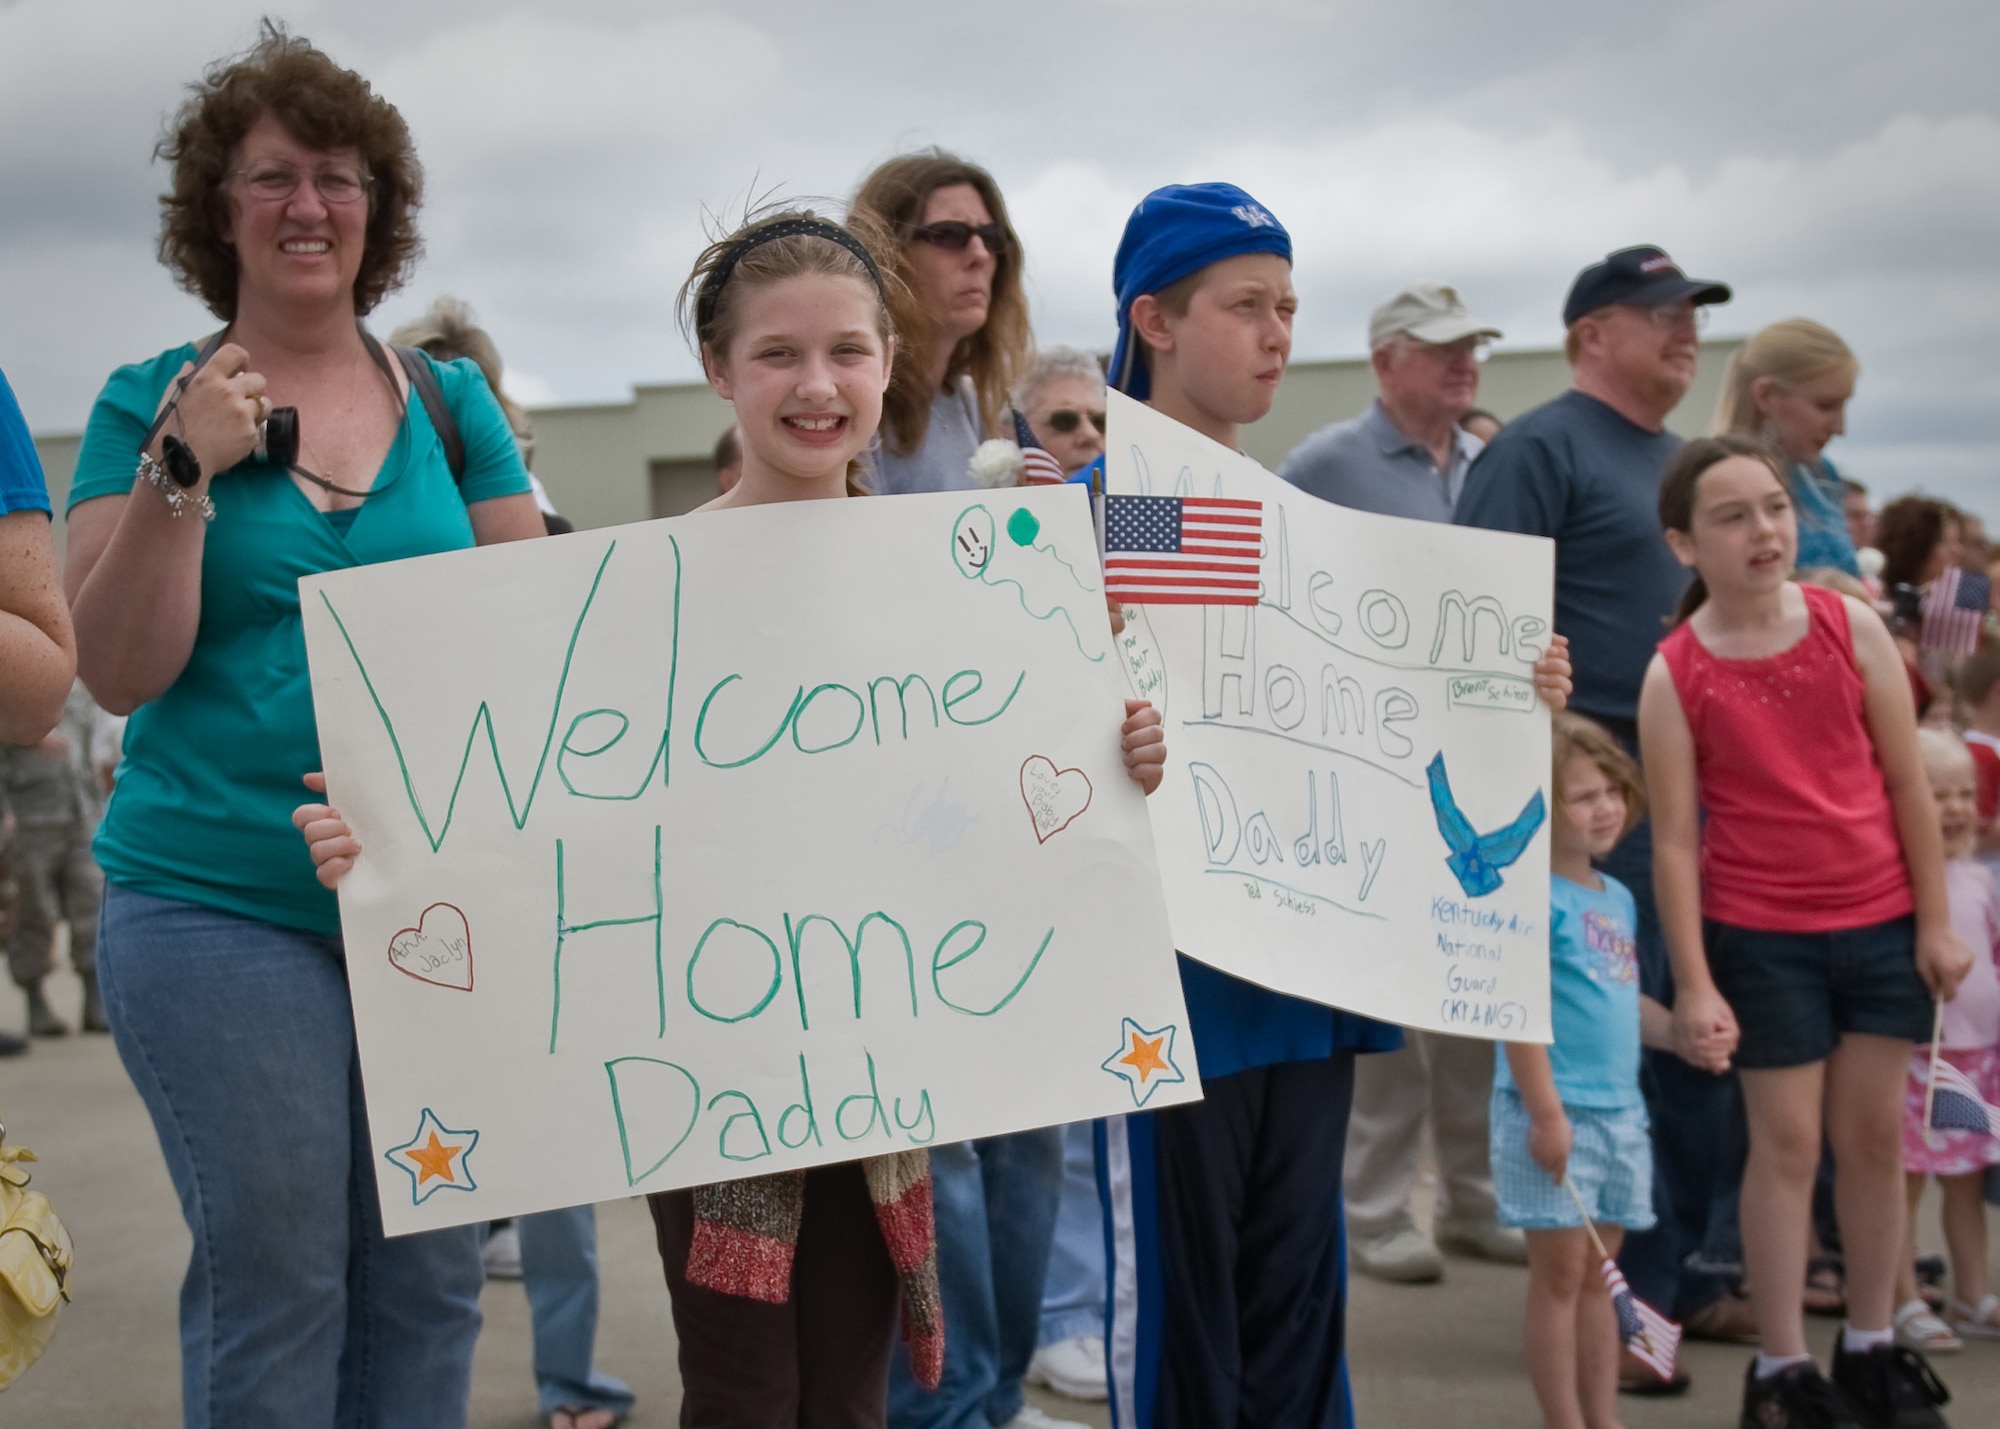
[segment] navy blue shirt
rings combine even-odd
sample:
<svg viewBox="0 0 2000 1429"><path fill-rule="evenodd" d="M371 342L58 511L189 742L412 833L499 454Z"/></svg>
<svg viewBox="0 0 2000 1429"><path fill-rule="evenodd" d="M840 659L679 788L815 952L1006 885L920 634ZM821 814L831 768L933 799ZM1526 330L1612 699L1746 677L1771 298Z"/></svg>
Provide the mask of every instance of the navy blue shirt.
<svg viewBox="0 0 2000 1429"><path fill-rule="evenodd" d="M47 514L51 509L42 470L23 417L4 373L0 373L0 516L23 510L37 510Z"/></svg>
<svg viewBox="0 0 2000 1429"><path fill-rule="evenodd" d="M1569 638L1574 684L1569 706L1583 715L1631 725L1644 672L1690 579L1664 542L1657 510L1658 492L1666 463L1684 443L1672 432L1648 432L1597 399L1573 390L1505 425L1473 465L1454 517L1456 524L1551 537L1556 542L1554 610L1556 631Z"/></svg>

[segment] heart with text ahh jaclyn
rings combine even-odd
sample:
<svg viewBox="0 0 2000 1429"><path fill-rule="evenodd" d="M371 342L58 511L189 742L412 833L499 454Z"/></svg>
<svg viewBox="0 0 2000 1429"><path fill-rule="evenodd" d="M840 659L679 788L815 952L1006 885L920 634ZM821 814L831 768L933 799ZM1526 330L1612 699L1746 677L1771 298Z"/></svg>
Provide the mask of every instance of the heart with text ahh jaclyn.
<svg viewBox="0 0 2000 1429"><path fill-rule="evenodd" d="M1085 811L1091 801L1092 785L1081 769L1059 769L1046 757L1034 754L1024 762L1020 771L1020 791L1031 815L1038 842L1043 842L1068 826Z"/></svg>
<svg viewBox="0 0 2000 1429"><path fill-rule="evenodd" d="M424 909L416 927L400 929L391 939L388 951L389 960L400 971L417 980L441 987L471 992L473 985L473 961L468 922L463 912L452 904L439 902Z"/></svg>

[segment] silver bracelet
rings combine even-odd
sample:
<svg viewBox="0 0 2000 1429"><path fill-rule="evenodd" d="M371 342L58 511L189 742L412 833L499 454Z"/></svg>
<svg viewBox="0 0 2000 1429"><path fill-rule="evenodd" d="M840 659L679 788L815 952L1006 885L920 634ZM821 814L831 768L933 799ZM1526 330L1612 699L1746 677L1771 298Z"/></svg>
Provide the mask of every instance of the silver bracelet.
<svg viewBox="0 0 2000 1429"><path fill-rule="evenodd" d="M159 490L166 501L172 517L179 518L191 509L206 522L215 519L216 509L210 497L206 492L194 494L174 481L162 463L150 454L141 454L136 474Z"/></svg>

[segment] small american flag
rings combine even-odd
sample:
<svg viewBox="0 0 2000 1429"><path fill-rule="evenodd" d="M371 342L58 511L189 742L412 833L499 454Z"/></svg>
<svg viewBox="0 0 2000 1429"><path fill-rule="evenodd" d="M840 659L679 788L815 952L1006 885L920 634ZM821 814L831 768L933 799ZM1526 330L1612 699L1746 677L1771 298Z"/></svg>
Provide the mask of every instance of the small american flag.
<svg viewBox="0 0 2000 1429"><path fill-rule="evenodd" d="M1940 1060L1934 1070L1930 1127L1937 1130L1973 1130L2000 1137L2000 1109L1988 1104L1974 1085L1959 1069Z"/></svg>
<svg viewBox="0 0 2000 1429"><path fill-rule="evenodd" d="M1630 1352L1666 1380L1673 1379L1677 1349L1682 1331L1679 1325L1668 1319L1633 1293L1613 1260L1606 1258L1602 1263L1601 1274L1616 1317L1620 1340Z"/></svg>
<svg viewBox="0 0 2000 1429"><path fill-rule="evenodd" d="M1023 455L1024 467L1021 479L1021 485L1062 484L1067 479L1060 463L1037 441L1027 420L1019 410L1014 410L1013 415L1017 443Z"/></svg>
<svg viewBox="0 0 2000 1429"><path fill-rule="evenodd" d="M1972 653L1976 648L1991 599L1991 583L1986 575L1954 567L1947 570L1923 588L1918 647L1962 655Z"/></svg>
<svg viewBox="0 0 2000 1429"><path fill-rule="evenodd" d="M1254 500L1188 497L1112 496L1105 497L1105 559L1107 595L1136 604L1256 605L1261 593L1261 503Z"/></svg>

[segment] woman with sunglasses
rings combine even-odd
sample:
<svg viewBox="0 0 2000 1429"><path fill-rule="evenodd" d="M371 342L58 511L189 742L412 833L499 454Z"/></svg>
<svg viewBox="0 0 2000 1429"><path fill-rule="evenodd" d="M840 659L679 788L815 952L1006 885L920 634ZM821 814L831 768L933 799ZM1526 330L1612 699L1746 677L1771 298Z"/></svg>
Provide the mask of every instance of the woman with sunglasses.
<svg viewBox="0 0 2000 1429"><path fill-rule="evenodd" d="M1036 439L1070 476L1088 465L1104 451L1106 388L1104 373L1096 358L1075 348L1058 346L1039 353L1016 389L1016 406Z"/></svg>
<svg viewBox="0 0 2000 1429"><path fill-rule="evenodd" d="M1026 367L1033 344L1022 277L1022 253L997 184L986 170L935 148L891 159L870 174L852 200L850 211L898 237L895 328L902 335L873 462L872 487L885 494L974 488L969 466L974 451L987 436L1014 436L1002 423L1014 381Z"/></svg>
<svg viewBox="0 0 2000 1429"><path fill-rule="evenodd" d="M357 322L406 277L417 254L422 172L404 119L362 77L268 24L259 45L196 84L159 149L173 167L159 247L164 264L224 323L223 332L115 371L89 417L70 497L67 583L84 682L109 711L130 714L123 768L94 847L108 878L98 948L100 986L119 1053L151 1115L194 1242L181 1297L183 1414L187 1425L459 1426L465 1422L482 1275L474 1227L384 1238L335 903L290 824L304 772L321 768L296 583L305 574L543 534L514 439L484 379L470 362L400 368ZM464 447L458 482L427 404L408 390L414 372L431 379ZM277 406L297 411L297 454L287 463L264 458L259 431Z"/></svg>

